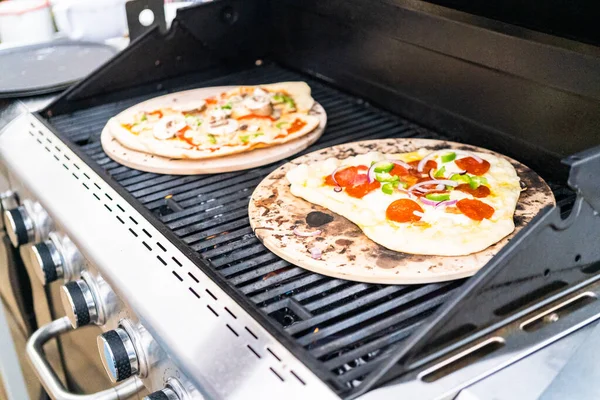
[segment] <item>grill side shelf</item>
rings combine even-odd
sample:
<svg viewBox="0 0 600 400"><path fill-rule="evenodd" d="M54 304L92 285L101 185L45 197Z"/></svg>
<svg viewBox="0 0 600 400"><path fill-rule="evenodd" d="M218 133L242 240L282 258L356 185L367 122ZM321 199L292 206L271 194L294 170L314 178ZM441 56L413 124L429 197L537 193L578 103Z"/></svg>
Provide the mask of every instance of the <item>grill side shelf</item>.
<svg viewBox="0 0 600 400"><path fill-rule="evenodd" d="M559 206L547 207L485 266L472 278L447 302L407 341L397 346L396 350L389 350L393 354L378 371L372 374L359 389L363 392L387 382L410 371L412 365L422 357L452 343L463 332L471 334L501 322L508 323L526 315L543 299L594 278L600 269L600 212L593 207L600 205L600 200L597 196L597 189L600 185L597 175L600 157L600 146L569 157L565 162L571 165L569 184L578 194L573 209L566 219L562 218Z"/></svg>

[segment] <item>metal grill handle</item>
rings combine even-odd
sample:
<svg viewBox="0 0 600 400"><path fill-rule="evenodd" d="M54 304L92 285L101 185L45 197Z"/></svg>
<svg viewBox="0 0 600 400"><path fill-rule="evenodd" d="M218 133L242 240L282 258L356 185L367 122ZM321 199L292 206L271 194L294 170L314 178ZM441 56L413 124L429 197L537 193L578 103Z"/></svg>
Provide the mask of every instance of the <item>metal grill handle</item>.
<svg viewBox="0 0 600 400"><path fill-rule="evenodd" d="M38 378L51 398L55 400L116 400L128 398L139 391L143 386L141 382L137 377L133 377L114 387L97 393L82 395L71 393L66 390L53 370L45 358L42 347L45 343L61 334L73 330L70 322L67 317L62 317L43 326L33 333L26 345L26 352Z"/></svg>

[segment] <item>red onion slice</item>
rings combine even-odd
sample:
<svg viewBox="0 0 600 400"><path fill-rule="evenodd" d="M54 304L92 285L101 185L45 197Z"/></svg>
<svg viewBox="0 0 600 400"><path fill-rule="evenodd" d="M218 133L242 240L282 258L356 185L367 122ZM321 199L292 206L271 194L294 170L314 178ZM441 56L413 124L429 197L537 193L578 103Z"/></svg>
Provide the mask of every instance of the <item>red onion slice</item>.
<svg viewBox="0 0 600 400"><path fill-rule="evenodd" d="M342 187L338 186L337 186L333 188L334 192L339 193L342 191Z"/></svg>
<svg viewBox="0 0 600 400"><path fill-rule="evenodd" d="M322 255L322 252L318 247L314 246L316 247L311 247L309 250L310 253L312 258L315 259L320 259Z"/></svg>
<svg viewBox="0 0 600 400"><path fill-rule="evenodd" d="M293 232L294 234L301 237L310 237L319 235L322 231L321 230L317 230L308 232L304 232L297 229L297 228L293 230Z"/></svg>
<svg viewBox="0 0 600 400"><path fill-rule="evenodd" d="M459 201L457 200L446 200L440 202L435 205L436 208L444 208L448 206L452 206L456 204Z"/></svg>
<svg viewBox="0 0 600 400"><path fill-rule="evenodd" d="M423 197L419 199L423 204L437 208L442 208L456 204L458 200L454 200L436 201L430 200L424 197Z"/></svg>
<svg viewBox="0 0 600 400"><path fill-rule="evenodd" d="M429 206L435 207L439 202L427 199L428 198L422 197L418 200L422 203Z"/></svg>
<svg viewBox="0 0 600 400"><path fill-rule="evenodd" d="M448 153L452 152L458 155L462 155L471 157L475 159L478 163L482 163L483 159L471 152L467 151L451 149L447 149L443 150L439 150L429 154L420 161L417 167L418 172L422 172L427 162L436 156L443 153Z"/></svg>
<svg viewBox="0 0 600 400"><path fill-rule="evenodd" d="M341 187L340 186L335 177L336 173L341 169L343 169L347 167L345 166L339 166L332 172L331 176L334 183L339 187Z"/></svg>
<svg viewBox="0 0 600 400"><path fill-rule="evenodd" d="M458 186L458 182L450 180L431 180L427 181L423 181L425 182L418 183L409 188L409 192L416 190L422 191L421 188L422 186L431 185L445 185L454 187ZM426 191L430 191L432 190L428 190Z"/></svg>
<svg viewBox="0 0 600 400"><path fill-rule="evenodd" d="M422 218L422 216L423 218L425 214L422 212L418 211L414 210L416 211L413 211L413 214Z"/></svg>

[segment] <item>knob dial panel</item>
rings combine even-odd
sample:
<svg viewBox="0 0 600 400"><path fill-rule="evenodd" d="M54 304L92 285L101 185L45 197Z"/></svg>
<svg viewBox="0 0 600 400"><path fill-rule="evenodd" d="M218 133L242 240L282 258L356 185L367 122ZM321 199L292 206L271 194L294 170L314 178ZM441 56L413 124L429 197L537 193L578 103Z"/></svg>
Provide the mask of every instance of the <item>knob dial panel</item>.
<svg viewBox="0 0 600 400"><path fill-rule="evenodd" d="M84 264L84 258L70 239L66 235L56 232L49 233L49 239L43 242L36 244L28 248L26 246L23 250L28 251L28 256L34 271L44 286L60 278L64 278L65 282L71 280L78 276L83 268Z"/></svg>
<svg viewBox="0 0 600 400"><path fill-rule="evenodd" d="M9 210L5 210L3 214L4 225L8 235L14 247L18 247L34 240L35 236L35 232L33 222L24 206L20 206Z"/></svg>
<svg viewBox="0 0 600 400"><path fill-rule="evenodd" d="M96 323L98 319L98 314L95 300L87 283L83 280L76 280L78 281L69 282L61 288L61 298L64 309L73 327L76 328L87 325L91 323Z"/></svg>
<svg viewBox="0 0 600 400"><path fill-rule="evenodd" d="M31 247L31 260L35 267L34 270L43 285L50 283L64 276L64 261L60 253L55 245L51 240L48 240Z"/></svg>
<svg viewBox="0 0 600 400"><path fill-rule="evenodd" d="M98 337L97 342L103 365L108 375L112 382L119 382L130 377L138 372L139 366L138 359L134 345L131 339L127 333L123 328L120 327L114 330L108 331Z"/></svg>
<svg viewBox="0 0 600 400"><path fill-rule="evenodd" d="M171 388L167 387L163 389L152 393L147 396L144 397L143 400L181 400L179 396Z"/></svg>
<svg viewBox="0 0 600 400"><path fill-rule="evenodd" d="M0 193L0 210L3 214L5 210L7 210L15 208L19 205L18 196L14 191L9 190L4 192ZM4 217L0 221L0 229L4 228L5 224L4 223Z"/></svg>

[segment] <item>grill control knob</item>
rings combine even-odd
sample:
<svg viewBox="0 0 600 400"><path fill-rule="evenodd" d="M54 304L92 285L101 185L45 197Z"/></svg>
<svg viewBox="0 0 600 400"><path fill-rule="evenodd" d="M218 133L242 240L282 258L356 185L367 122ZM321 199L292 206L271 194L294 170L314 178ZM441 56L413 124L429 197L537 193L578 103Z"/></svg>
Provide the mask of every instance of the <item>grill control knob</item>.
<svg viewBox="0 0 600 400"><path fill-rule="evenodd" d="M76 328L98 322L98 313L96 303L89 286L87 282L83 280L77 280L65 284L61 289L61 298L64 309L73 327Z"/></svg>
<svg viewBox="0 0 600 400"><path fill-rule="evenodd" d="M5 212L3 211L15 208L18 206L18 198L17 193L11 190L0 193L0 211ZM4 228L4 220L3 217L0 221L0 229Z"/></svg>
<svg viewBox="0 0 600 400"><path fill-rule="evenodd" d="M35 267L34 271L35 271L42 284L45 285L58 279L64 276L64 262L55 245L51 240L48 240L31 247L31 260Z"/></svg>
<svg viewBox="0 0 600 400"><path fill-rule="evenodd" d="M41 241L46 239L53 226L52 222L48 215L43 209L39 203L28 201L24 201L22 206L3 211L3 219L7 234L15 247L35 241Z"/></svg>
<svg viewBox="0 0 600 400"><path fill-rule="evenodd" d="M165 387L161 390L154 392L143 398L143 400L184 400L190 398L187 392L182 384L178 379L172 377L169 378ZM197 398L201 396L197 396L193 398Z"/></svg>
<svg viewBox="0 0 600 400"><path fill-rule="evenodd" d="M81 270L83 263L83 258L75 246L66 236L62 236L56 233L50 233L49 240L36 244L30 248L30 259L34 267L34 270L43 285L48 284L60 278L64 278L67 281L74 278Z"/></svg>
<svg viewBox="0 0 600 400"><path fill-rule="evenodd" d="M181 400L179 396L171 389L171 388L167 387L163 389L152 393L147 396L144 397L143 400Z"/></svg>
<svg viewBox="0 0 600 400"><path fill-rule="evenodd" d="M35 232L33 222L23 205L15 208L4 211L3 215L4 225L11 242L15 248L19 246L33 241L35 236Z"/></svg>
<svg viewBox="0 0 600 400"><path fill-rule="evenodd" d="M107 332L97 337L97 343L104 367L108 375L112 382L118 382L128 378L133 375L139 373L139 366L138 357L133 342L128 334L122 327Z"/></svg>

